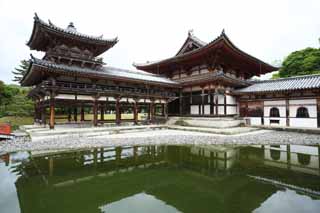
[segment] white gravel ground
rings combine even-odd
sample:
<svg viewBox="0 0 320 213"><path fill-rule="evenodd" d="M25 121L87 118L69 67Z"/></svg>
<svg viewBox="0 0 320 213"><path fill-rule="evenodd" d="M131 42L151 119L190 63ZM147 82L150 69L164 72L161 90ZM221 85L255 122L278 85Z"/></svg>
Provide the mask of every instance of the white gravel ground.
<svg viewBox="0 0 320 213"><path fill-rule="evenodd" d="M236 145L259 144L303 144L307 145L320 144L320 135L314 134L306 134L282 131L262 130L253 132L230 136L213 134L173 130L148 130L150 131L133 132L121 133L122 134L105 135L101 134L97 135L88 135L76 134L57 136L38 138L32 141L23 139L15 141L0 142L0 152L26 151L41 150L74 149L90 148L107 146L130 145L143 145L178 144L225 144Z"/></svg>

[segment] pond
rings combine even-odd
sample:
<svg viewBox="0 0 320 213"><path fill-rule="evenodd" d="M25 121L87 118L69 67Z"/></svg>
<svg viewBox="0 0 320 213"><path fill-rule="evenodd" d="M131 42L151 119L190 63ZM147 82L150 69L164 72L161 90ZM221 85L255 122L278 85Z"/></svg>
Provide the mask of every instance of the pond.
<svg viewBox="0 0 320 213"><path fill-rule="evenodd" d="M21 212L26 213L98 212L102 213L125 212L135 213L148 212L156 213L177 212L193 213L224 212L320 212L320 147L316 146L287 145L269 146L233 146L211 145L199 146L195 145L181 146L171 146L134 146L108 147L86 150L50 152L38 151L10 153L0 156L0 213L7 213Z"/></svg>

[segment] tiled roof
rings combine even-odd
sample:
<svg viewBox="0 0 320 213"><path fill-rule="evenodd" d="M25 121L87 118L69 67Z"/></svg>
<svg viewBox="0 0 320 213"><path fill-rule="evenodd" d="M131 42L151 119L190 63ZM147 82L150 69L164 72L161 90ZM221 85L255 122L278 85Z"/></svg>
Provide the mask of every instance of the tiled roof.
<svg viewBox="0 0 320 213"><path fill-rule="evenodd" d="M48 23L39 18L37 14L35 14L34 20L45 27L49 28L49 29L64 33L81 38L82 38L99 41L102 42L117 42L117 38L111 39L104 39L102 35L100 36L94 36L88 35L78 32L74 26L73 27L73 23L70 23L68 27L64 29L55 25L49 20ZM69 26L72 25L72 27Z"/></svg>
<svg viewBox="0 0 320 213"><path fill-rule="evenodd" d="M32 65L48 68L48 70L53 69L57 71L85 74L89 74L100 77L111 78L123 79L140 81L151 84L157 83L159 84L174 85L178 86L178 83L167 78L154 74L149 73L144 71L137 70L137 71L121 69L109 66L105 66L99 69L95 69L85 68L77 66L71 66L63 64L59 64L44 60L33 58L32 61ZM23 82L28 76L28 72L22 81Z"/></svg>
<svg viewBox="0 0 320 213"><path fill-rule="evenodd" d="M218 81L222 80L227 81L233 83L233 85L242 86L246 86L251 85L248 81L239 79L229 76L225 74L221 71L217 71L219 72L210 72L203 74L192 76L187 77L185 78L177 79L176 81L183 85L185 85L203 82L208 81Z"/></svg>
<svg viewBox="0 0 320 213"><path fill-rule="evenodd" d="M241 50L233 44L225 33L224 29L221 34L215 39L208 43L204 43L203 41L203 46L200 47L186 52L182 54L178 54L172 57L166 59L155 61L148 61L145 63L133 63L133 65L137 68L142 70L146 70L151 67L154 66L158 66L166 64L170 64L172 63L174 64L180 62L184 60L187 60L193 56L201 54L213 49L214 48L220 48L222 47L218 44L223 44L231 48L234 52L243 56L245 60L254 65L257 72L258 72L260 68L260 74L266 73L277 70L278 68L268 64L249 54ZM196 36L192 36L194 40L194 38Z"/></svg>
<svg viewBox="0 0 320 213"><path fill-rule="evenodd" d="M300 76L285 78L278 79L274 80L258 81L256 82L252 85L248 87L234 91L237 93L258 93L275 92L290 91L295 90L312 89L316 89L320 88L320 75L307 75L303 76Z"/></svg>

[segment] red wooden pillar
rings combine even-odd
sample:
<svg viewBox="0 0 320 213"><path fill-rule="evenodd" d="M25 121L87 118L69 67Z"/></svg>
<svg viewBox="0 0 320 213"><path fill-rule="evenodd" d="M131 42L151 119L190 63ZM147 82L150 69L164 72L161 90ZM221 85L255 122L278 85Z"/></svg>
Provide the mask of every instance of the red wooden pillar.
<svg viewBox="0 0 320 213"><path fill-rule="evenodd" d="M105 106L101 105L100 110L100 120L103 121L104 121L104 107Z"/></svg>
<svg viewBox="0 0 320 213"><path fill-rule="evenodd" d="M119 125L120 125L121 121L121 117L120 112L121 114L120 109L120 97L116 97L116 124Z"/></svg>
<svg viewBox="0 0 320 213"><path fill-rule="evenodd" d="M148 122L150 122L151 116L151 111L150 102L147 106L148 110L148 114L147 118Z"/></svg>
<svg viewBox="0 0 320 213"><path fill-rule="evenodd" d="M202 87L201 96L201 115L204 115L204 108L205 110L204 105L204 103L205 99L204 101L205 95L204 97L205 93L204 87Z"/></svg>
<svg viewBox="0 0 320 213"><path fill-rule="evenodd" d="M37 100L35 100L34 107L34 123L37 123L37 119L38 109L37 104L38 106Z"/></svg>
<svg viewBox="0 0 320 213"><path fill-rule="evenodd" d="M224 115L227 115L227 97L225 92L224 95Z"/></svg>
<svg viewBox="0 0 320 213"><path fill-rule="evenodd" d="M155 119L154 118L155 108L154 104L155 106L154 101L153 99L150 104L150 122L153 123Z"/></svg>
<svg viewBox="0 0 320 213"><path fill-rule="evenodd" d="M166 101L163 105L164 116L167 121L168 118L168 102Z"/></svg>
<svg viewBox="0 0 320 213"><path fill-rule="evenodd" d="M75 107L74 110L74 121L77 122L77 107Z"/></svg>
<svg viewBox="0 0 320 213"><path fill-rule="evenodd" d="M98 104L96 99L94 100L93 109L93 125L96 126L98 125L98 111L97 113L98 105L97 107Z"/></svg>
<svg viewBox="0 0 320 213"><path fill-rule="evenodd" d="M134 120L134 124L138 124L138 100L135 100L133 106Z"/></svg>
<svg viewBox="0 0 320 213"><path fill-rule="evenodd" d="M50 129L54 129L55 123L55 108L54 95L55 94L51 93L50 98L50 120L49 125Z"/></svg>
<svg viewBox="0 0 320 213"><path fill-rule="evenodd" d="M85 119L84 112L84 108L82 105L80 111L80 117L81 115L80 120L82 123Z"/></svg>
<svg viewBox="0 0 320 213"><path fill-rule="evenodd" d="M71 122L71 115L72 117L71 113L72 115L71 109L72 108L68 108L68 122Z"/></svg>
<svg viewBox="0 0 320 213"><path fill-rule="evenodd" d="M289 109L289 99L287 99L285 100L286 108L286 126L290 126L290 122L289 118L290 114Z"/></svg>
<svg viewBox="0 0 320 213"><path fill-rule="evenodd" d="M182 116L183 106L182 107L183 103L183 98L182 93L180 90L179 99L179 115Z"/></svg>

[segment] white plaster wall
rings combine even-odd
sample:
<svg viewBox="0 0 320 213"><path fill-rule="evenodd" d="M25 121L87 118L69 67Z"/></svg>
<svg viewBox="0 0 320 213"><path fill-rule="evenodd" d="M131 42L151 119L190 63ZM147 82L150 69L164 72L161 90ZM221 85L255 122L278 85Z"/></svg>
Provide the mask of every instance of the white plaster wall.
<svg viewBox="0 0 320 213"><path fill-rule="evenodd" d="M98 100L101 101L106 101L107 96L106 98L106 96L101 96L101 98L100 96Z"/></svg>
<svg viewBox="0 0 320 213"><path fill-rule="evenodd" d="M311 146L297 145L290 145L290 151L293 152L299 153L312 155L316 155L320 154L319 152L318 154L318 147Z"/></svg>
<svg viewBox="0 0 320 213"><path fill-rule="evenodd" d="M233 114L237 114L237 106L227 106L227 114L229 115Z"/></svg>
<svg viewBox="0 0 320 213"><path fill-rule="evenodd" d="M218 106L218 114L220 115L224 115L224 106Z"/></svg>
<svg viewBox="0 0 320 213"><path fill-rule="evenodd" d="M317 119L315 118L290 118L289 124L291 125L289 126L296 127L302 127L313 128L317 128Z"/></svg>
<svg viewBox="0 0 320 213"><path fill-rule="evenodd" d="M210 115L210 105L204 105L204 114L208 115L209 113Z"/></svg>
<svg viewBox="0 0 320 213"><path fill-rule="evenodd" d="M94 98L92 96L82 95L78 95L77 98L77 100L92 100L93 102Z"/></svg>
<svg viewBox="0 0 320 213"><path fill-rule="evenodd" d="M317 104L317 100L315 99L301 99L297 100L289 100L289 104L291 105L298 104L298 105L305 104Z"/></svg>
<svg viewBox="0 0 320 213"><path fill-rule="evenodd" d="M207 70L209 69L201 69L200 72L202 74L210 72Z"/></svg>
<svg viewBox="0 0 320 213"><path fill-rule="evenodd" d="M264 101L264 105L267 106L273 106L278 105L276 106L281 105L285 105L285 103L286 105L285 100L279 100L275 101Z"/></svg>
<svg viewBox="0 0 320 213"><path fill-rule="evenodd" d="M244 119L250 119L251 126L252 125L261 125L261 118L259 117L247 117Z"/></svg>
<svg viewBox="0 0 320 213"><path fill-rule="evenodd" d="M268 125L279 126L286 126L286 118L264 118L264 125ZM270 120L279 120L279 124L270 124Z"/></svg>
<svg viewBox="0 0 320 213"><path fill-rule="evenodd" d="M116 101L114 97L108 97L108 101L111 101L112 102Z"/></svg>
<svg viewBox="0 0 320 213"><path fill-rule="evenodd" d="M196 70L194 71L193 71L191 75L193 76L194 75L198 75L200 73L198 72L200 71Z"/></svg>
<svg viewBox="0 0 320 213"><path fill-rule="evenodd" d="M199 105L191 105L190 110L190 114L198 115L199 113Z"/></svg>
<svg viewBox="0 0 320 213"><path fill-rule="evenodd" d="M310 168L313 168L318 169L319 167L319 161L318 156L310 156L310 163L307 165L306 166ZM297 165L301 165L301 164L298 159L298 154L296 153L292 153L290 154L291 160L290 158L291 164Z"/></svg>
<svg viewBox="0 0 320 213"><path fill-rule="evenodd" d="M224 104L224 95L219 95L221 94L217 95L218 97L218 104Z"/></svg>
<svg viewBox="0 0 320 213"><path fill-rule="evenodd" d="M280 151L280 159L278 160L274 160L271 156L271 149L265 149L264 152L266 161L267 160L268 160L280 162L287 162L287 152L283 151ZM276 150L278 149L274 149L272 150Z"/></svg>
<svg viewBox="0 0 320 213"><path fill-rule="evenodd" d="M181 78L187 77L187 74L185 73L181 73Z"/></svg>
<svg viewBox="0 0 320 213"><path fill-rule="evenodd" d="M75 100L75 95L65 94L59 94L54 98L57 99L62 99Z"/></svg>
<svg viewBox="0 0 320 213"><path fill-rule="evenodd" d="M228 95L226 95L226 98L227 104L238 104L236 102L236 98L232 96Z"/></svg>
<svg viewBox="0 0 320 213"><path fill-rule="evenodd" d="M308 109L309 115L311 117L317 117L317 106L315 105L306 105L300 104L302 105L289 106L289 113L290 117L296 117L297 109L300 107L304 107Z"/></svg>
<svg viewBox="0 0 320 213"><path fill-rule="evenodd" d="M178 79L179 77L179 75L173 75L172 79Z"/></svg>

